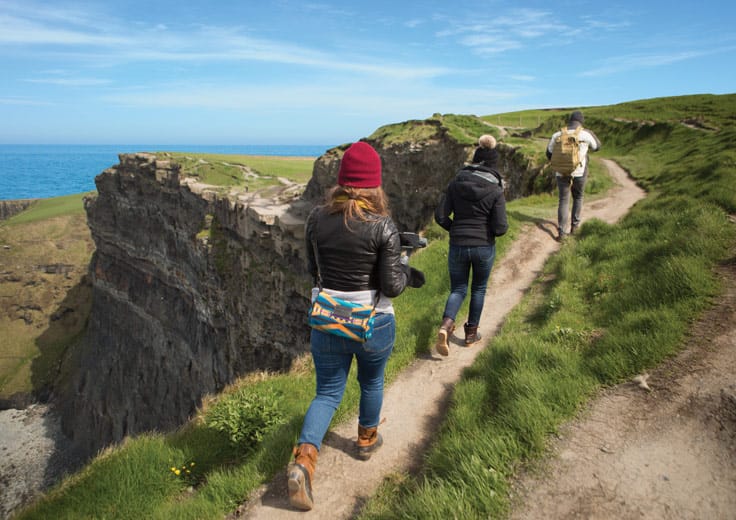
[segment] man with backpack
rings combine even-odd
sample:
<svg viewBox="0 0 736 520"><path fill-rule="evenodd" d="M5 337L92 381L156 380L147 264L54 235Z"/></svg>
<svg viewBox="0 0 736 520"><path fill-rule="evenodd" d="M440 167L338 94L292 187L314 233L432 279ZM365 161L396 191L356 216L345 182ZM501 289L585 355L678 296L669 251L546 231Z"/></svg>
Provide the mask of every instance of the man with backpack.
<svg viewBox="0 0 736 520"><path fill-rule="evenodd" d="M546 154L555 173L559 192L558 215L558 241L562 241L567 235L569 226L569 233L573 234L580 224L584 190L588 175L588 152L600 150L601 142L592 131L583 127L584 117L581 111L576 110L571 113L567 127L555 132L548 143ZM572 209L572 221L570 225L570 194L573 198Z"/></svg>

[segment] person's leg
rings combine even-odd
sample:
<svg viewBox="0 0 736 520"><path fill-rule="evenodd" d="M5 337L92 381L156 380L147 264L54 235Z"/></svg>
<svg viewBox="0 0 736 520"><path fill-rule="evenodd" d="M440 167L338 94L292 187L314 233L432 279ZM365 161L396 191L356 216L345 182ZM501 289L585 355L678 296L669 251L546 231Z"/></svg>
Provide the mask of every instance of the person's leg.
<svg viewBox="0 0 736 520"><path fill-rule="evenodd" d="M587 166L584 175L580 177L574 177L573 179L571 193L572 191L572 212L571 233L577 229L581 222L581 214L582 210L585 186L587 181Z"/></svg>
<svg viewBox="0 0 736 520"><path fill-rule="evenodd" d="M468 281L471 265L468 252L468 248L450 245L448 252L448 266L450 278L450 292L444 309L443 316L455 320L457 314L467 294L468 286Z"/></svg>
<svg viewBox="0 0 736 520"><path fill-rule="evenodd" d="M383 440L378 431L383 400L384 376L386 363L393 349L395 338L395 317L391 314L378 314L376 318L373 336L356 352L357 364L357 377L361 391L359 411L358 438L356 444L359 458L366 461L383 444Z"/></svg>
<svg viewBox="0 0 736 520"><path fill-rule="evenodd" d="M559 198L558 203L558 237L561 238L566 234L569 226L570 210L571 181L569 177L558 176L557 181Z"/></svg>
<svg viewBox="0 0 736 520"><path fill-rule="evenodd" d="M342 399L353 355L347 343L354 343L349 340L315 330L311 330L311 350L315 366L317 384L316 389L316 394L306 413L298 443L309 443L319 449L335 411Z"/></svg>
<svg viewBox="0 0 736 520"><path fill-rule="evenodd" d="M455 322L456 316L467 294L469 271L470 273L470 265L467 248L450 245L448 252L448 267L450 278L450 292L444 310L442 323L438 331L435 348L440 355L445 356L449 356L449 345L448 340L455 328Z"/></svg>
<svg viewBox="0 0 736 520"><path fill-rule="evenodd" d="M385 366L394 346L396 328L394 314L378 314L375 319L373 336L368 340L356 354L357 362L357 376L361 391L359 411L359 423L366 427L373 427L379 424L383 399L384 377Z"/></svg>
<svg viewBox="0 0 736 520"><path fill-rule="evenodd" d="M491 246L476 247L471 250L472 273L471 292L469 307L469 314L467 322L468 326L476 326L479 324L483 308L488 281L495 259L495 245Z"/></svg>
<svg viewBox="0 0 736 520"><path fill-rule="evenodd" d="M290 504L294 507L303 510L313 509L312 483L321 444L336 409L342 399L353 354L345 348L347 340L312 329L311 334L311 350L315 366L317 383L316 394L305 416L297 446L294 449L294 460L287 468L287 484Z"/></svg>

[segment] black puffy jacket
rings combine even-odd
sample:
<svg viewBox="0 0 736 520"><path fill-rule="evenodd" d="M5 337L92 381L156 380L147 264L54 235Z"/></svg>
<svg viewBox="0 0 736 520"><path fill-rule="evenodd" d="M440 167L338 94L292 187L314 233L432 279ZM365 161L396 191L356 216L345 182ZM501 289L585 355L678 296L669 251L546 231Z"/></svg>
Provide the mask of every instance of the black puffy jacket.
<svg viewBox="0 0 736 520"><path fill-rule="evenodd" d="M322 206L311 211L306 223L306 241L308 268L316 282L317 271L312 243L312 238L316 239L323 288L344 291L379 290L382 295L392 298L400 295L408 284L408 276L406 270L400 263L401 247L398 229L390 217L382 217L373 221L363 221L353 220L349 222L350 229L346 228L342 213L329 214Z"/></svg>
<svg viewBox="0 0 736 520"><path fill-rule="evenodd" d="M469 165L462 168L448 186L447 190L435 211L435 221L442 227L450 232L450 241L452 245L472 247L494 245L496 237L505 234L508 228L504 195L501 176L495 170L479 165Z"/></svg>

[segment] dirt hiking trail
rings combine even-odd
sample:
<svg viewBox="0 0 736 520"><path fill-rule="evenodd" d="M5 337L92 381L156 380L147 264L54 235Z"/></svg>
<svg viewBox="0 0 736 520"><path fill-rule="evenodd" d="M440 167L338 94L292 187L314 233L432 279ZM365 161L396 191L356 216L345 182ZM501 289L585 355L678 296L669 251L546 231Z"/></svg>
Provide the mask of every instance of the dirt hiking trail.
<svg viewBox="0 0 736 520"><path fill-rule="evenodd" d="M386 419L380 428L385 445L367 461L359 461L354 454L354 443L357 437L357 417L331 430L325 438L317 465L313 484L314 508L308 512L293 510L288 502L285 471L260 490L228 518L266 519L318 518L322 520L351 518L358 513L368 497L374 493L387 474L415 469L442 419L454 386L464 369L471 365L482 347L476 346L469 348L462 346L463 333L460 327L459 336L453 336L449 358L441 357L435 352L417 360L386 388L382 416ZM479 329L486 343L498 330L507 314L519 301L541 271L545 262L561 245L555 241L556 222L543 221L526 229L504 257L496 263L492 272L482 321ZM597 218L612 223L618 221L645 194L615 162L604 160L616 185L605 197L585 204L583 211L583 219ZM526 518L554 518L546 508L544 514L530 512ZM546 503L557 500L552 490L551 497L543 498ZM520 495L525 486L519 483ZM437 327L442 319L437 316Z"/></svg>
<svg viewBox="0 0 736 520"><path fill-rule="evenodd" d="M513 520L540 519L663 519L732 520L736 518L736 261L732 258L730 264L719 269L726 289L720 301L693 326L685 349L653 370L646 379L648 390L633 382L608 388L570 423L564 426L552 447L553 456L532 465L515 484Z"/></svg>

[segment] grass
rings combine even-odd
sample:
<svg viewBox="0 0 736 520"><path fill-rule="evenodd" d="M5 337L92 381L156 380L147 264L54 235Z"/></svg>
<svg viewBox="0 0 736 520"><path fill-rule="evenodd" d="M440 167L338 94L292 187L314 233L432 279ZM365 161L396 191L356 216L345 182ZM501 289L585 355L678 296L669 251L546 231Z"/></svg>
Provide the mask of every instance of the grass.
<svg viewBox="0 0 736 520"><path fill-rule="evenodd" d="M46 199L39 199L31 204L31 206L24 211L3 222L2 225L11 228L15 226L37 222L57 217L62 217L76 215L81 215L84 213L83 200L87 193L76 194Z"/></svg>
<svg viewBox="0 0 736 520"><path fill-rule="evenodd" d="M63 377L58 368L63 355L85 327L91 301L90 288L82 281L94 247L87 225L83 205L84 193L56 198L38 200L23 212L0 223L0 263L3 267L4 280L0 287L0 347L0 398L7 398L15 394L44 393L55 385L59 377Z"/></svg>
<svg viewBox="0 0 736 520"><path fill-rule="evenodd" d="M440 114L434 114L431 118L424 120L413 120L382 126L371 135L369 139L380 141L384 146L420 141L428 141L434 138L439 138L440 133L445 132L459 143L470 146L477 145L479 135L490 134L499 137L499 130L487 124L482 119L472 115Z"/></svg>
<svg viewBox="0 0 736 520"><path fill-rule="evenodd" d="M660 362L680 349L688 326L720 291L712 270L735 244L736 236L726 214L735 210L733 190L723 188L736 185L733 155L726 143L733 142L733 126L727 124L734 95L716 98L723 111L713 110L703 121L722 125L718 132L686 126L675 120L652 125L606 118L606 108L586 109L586 117L604 143L604 153L619 159L650 192L648 199L636 205L617 226L591 220L582 226L580 235L563 246L495 337L457 384L450 409L418 475L394 474L364 508L362 518L498 518L509 512L508 489L516 467L544 454L548 437L602 386L618 382ZM284 421L263 432L262 442L238 447L223 433L207 426L209 402L193 421L176 434L141 436L103 454L26 511L18 518L221 518L285 466L315 386L309 358L291 373L247 378L212 400L216 402L237 395L240 384L261 395L281 396L277 410ZM421 290L409 290L395 301L398 325L396 346L386 373L389 381L430 346L449 285L446 272L447 237L432 225L426 232L431 244L412 258L412 265L426 272L428 282ZM550 216L556 207L555 196L541 195L509 203L508 211L512 226L508 236L499 241L499 256L519 234L522 226ZM353 376L335 421L345 420L356 412L358 392ZM687 113L687 105L695 99L668 100L666 116ZM661 106L654 102L649 109L631 108L640 120L655 119ZM170 470L195 461L195 475L181 479ZM548 113L550 120L539 123L553 129L568 110Z"/></svg>
<svg viewBox="0 0 736 520"><path fill-rule="evenodd" d="M182 166L182 171L185 175L199 178L203 183L217 186L236 187L247 187L251 192L279 183L280 177L296 183L306 183L311 176L315 158L309 157L278 157L266 156L165 152L160 152L156 154L162 157L169 157Z"/></svg>

